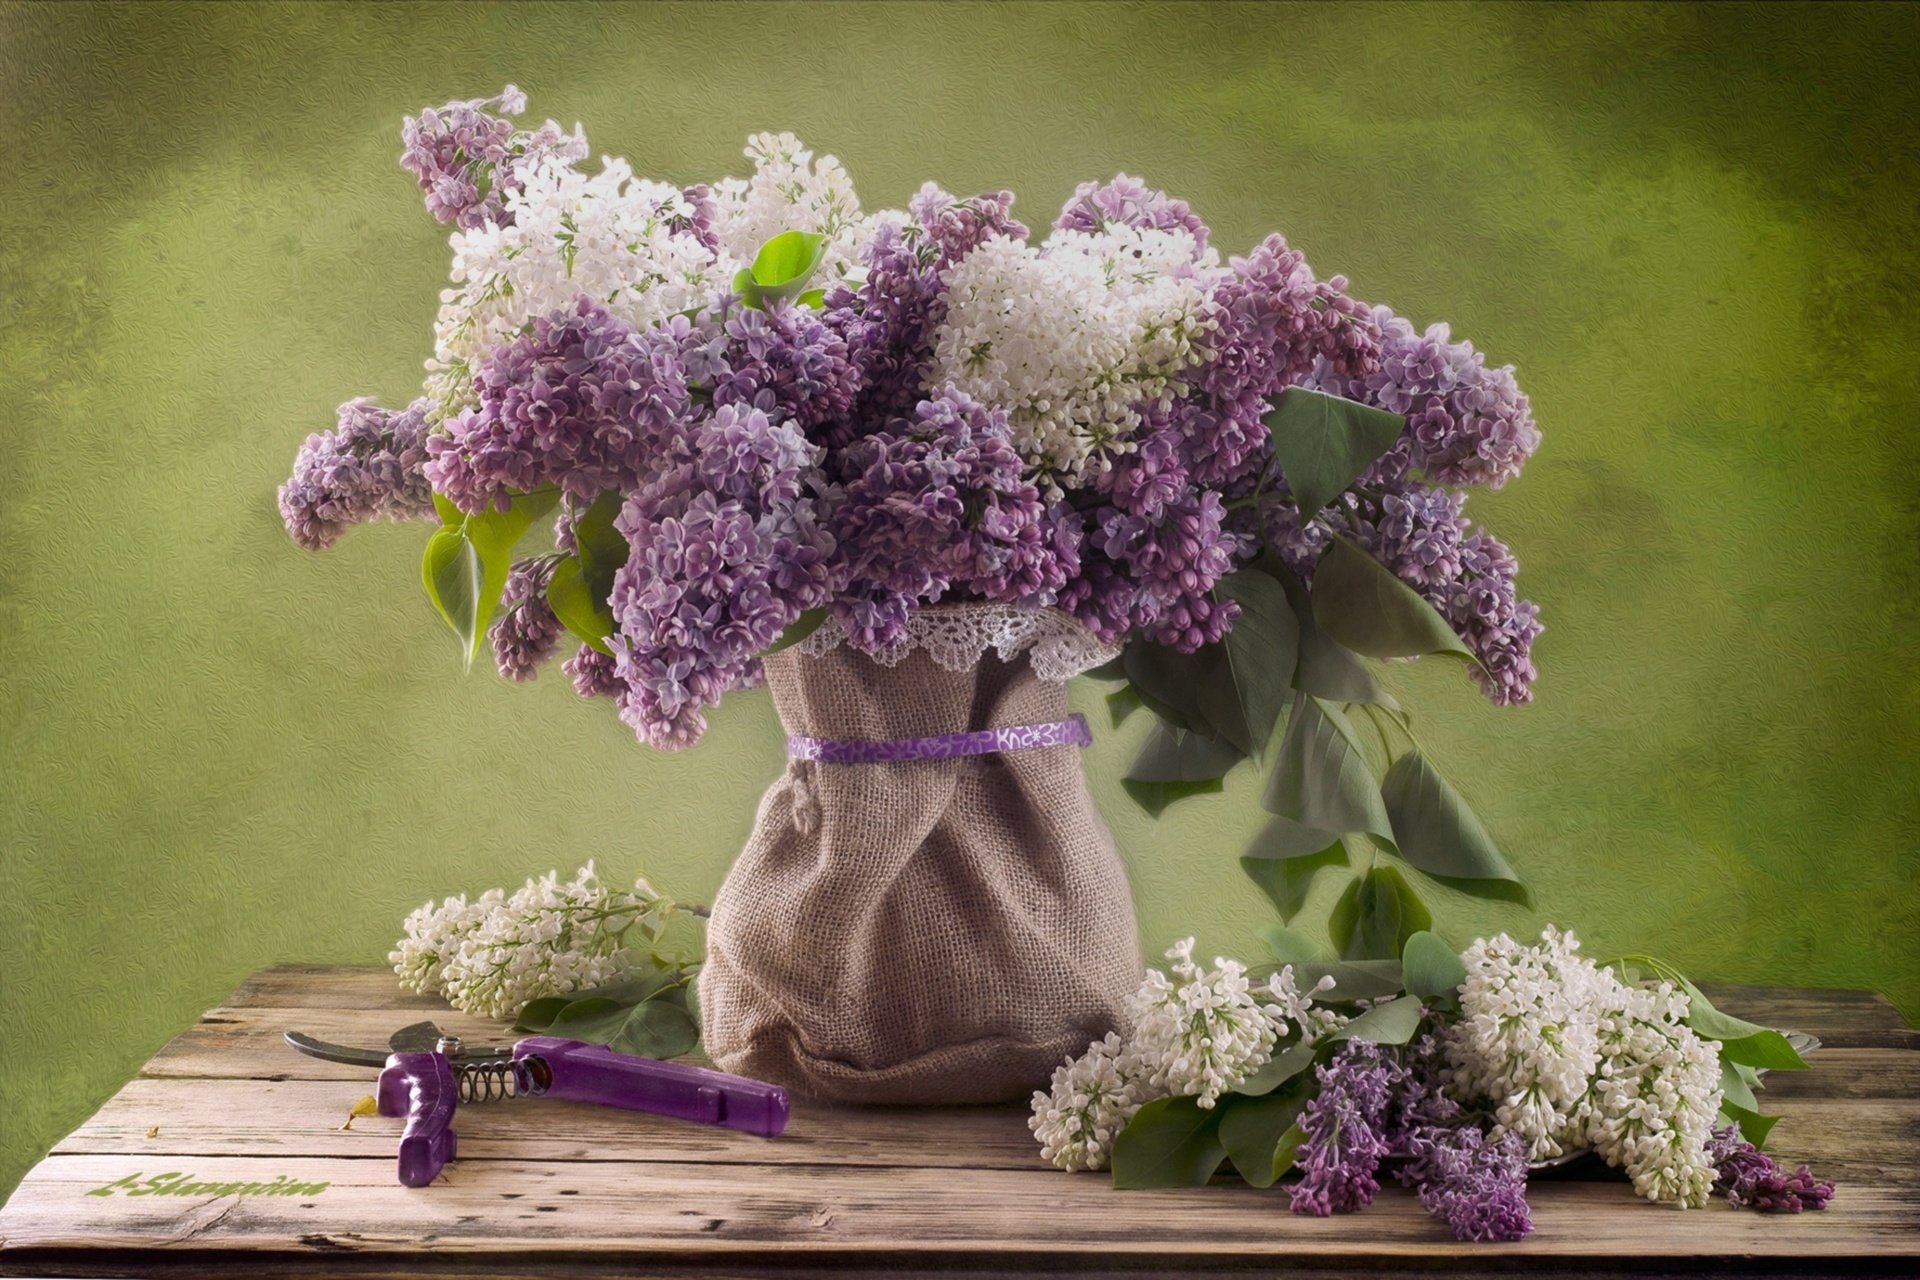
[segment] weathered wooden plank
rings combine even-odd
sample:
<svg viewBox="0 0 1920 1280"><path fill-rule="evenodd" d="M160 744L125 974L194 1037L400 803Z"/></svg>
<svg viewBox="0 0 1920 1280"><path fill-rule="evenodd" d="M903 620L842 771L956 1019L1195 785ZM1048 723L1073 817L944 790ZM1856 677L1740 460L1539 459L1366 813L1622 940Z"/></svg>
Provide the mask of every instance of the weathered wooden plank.
<svg viewBox="0 0 1920 1280"><path fill-rule="evenodd" d="M708 1255L773 1244L791 1254L913 1250L933 1255L1011 1255L1120 1252L1363 1263L1374 1258L1486 1259L1488 1246L1457 1243L1400 1188L1388 1186L1363 1218L1320 1220L1286 1214L1281 1194L1228 1184L1189 1190L1115 1193L1100 1178L1043 1172L601 1164L507 1161L458 1162L434 1187L410 1191L393 1186L388 1160L207 1158L176 1166L112 1156L60 1156L35 1168L0 1217L7 1251L49 1248L252 1250L341 1255L372 1253L476 1254L584 1251L608 1260ZM1823 1214L1768 1216L1713 1206L1686 1213L1639 1203L1623 1183L1564 1182L1541 1185L1534 1196L1535 1236L1498 1250L1503 1261L1593 1258L1913 1258L1920 1222L1920 1195L1913 1188L1860 1184ZM191 1195L90 1195L134 1173L151 1178L170 1172L188 1175ZM306 1185L295 1195L222 1193L224 1183L269 1183L275 1177Z"/></svg>
<svg viewBox="0 0 1920 1280"><path fill-rule="evenodd" d="M788 1131L775 1140L638 1113L544 1099L462 1106L455 1119L461 1159L696 1161L717 1164L803 1164L1041 1169L1023 1105L983 1108L836 1108L804 1101L796 1103ZM53 1149L55 1154L122 1154L140 1156L274 1155L365 1157L392 1156L400 1122L380 1117L357 1118L349 1131L340 1128L355 1098L372 1091L370 1072L357 1081L237 1081L193 1079L139 1079L126 1086L95 1115Z"/></svg>
<svg viewBox="0 0 1920 1280"><path fill-rule="evenodd" d="M1037 1150L1027 1132L1025 1107L911 1109L837 1108L801 1101L787 1134L772 1144L750 1136L637 1114L541 1099L463 1107L458 1122L463 1158L583 1159L604 1156L636 1160L1034 1168ZM133 1154L362 1156L393 1142L394 1121L364 1117L347 1132L339 1127L354 1099L372 1090L373 1074L365 1071L350 1079L273 1081L143 1077L132 1082L54 1149L55 1154ZM1857 1106L1849 1123L1847 1103L1920 1100L1920 1054L1897 1050L1826 1049L1816 1054L1810 1071L1772 1074L1762 1103L1791 1117L1777 1138L1790 1151L1801 1154L1816 1103L1842 1133L1882 1119L1883 1110Z"/></svg>
<svg viewBox="0 0 1920 1280"><path fill-rule="evenodd" d="M380 1047L392 1031L409 1022L429 1019L474 1044L509 1044L516 1036L505 1025L460 1014L440 1002L399 996L390 976L374 970L333 969L322 971L333 995L328 1003L268 1005L253 1002L270 988L256 985L248 994L248 1003L219 1006L163 1048L141 1071L145 1076L277 1079L351 1079L360 1077L358 1069L312 1060L287 1049L281 1037L289 1027L329 1040L366 1047ZM1874 1009L1893 1010L1878 997L1850 1002L1853 1013L1823 1022L1812 1007L1796 1006L1785 1000L1744 1000L1736 989L1721 994L1728 1010L1752 1019L1813 1032L1829 1047L1874 1047L1920 1050L1920 1031L1883 1026ZM347 991L359 987L364 998L358 1003L348 1003ZM283 998L292 998L297 992L286 986L272 989ZM1790 1019L1776 1017L1768 1011L1806 1015ZM1835 993L1868 997L1872 993Z"/></svg>
<svg viewBox="0 0 1920 1280"><path fill-rule="evenodd" d="M284 965L261 970L247 978L223 1004L228 1007L241 1008L252 1006L361 1009L446 1010L446 1002L436 997L403 992L392 970L384 966Z"/></svg>
<svg viewBox="0 0 1920 1280"><path fill-rule="evenodd" d="M208 1011L201 1020L168 1043L141 1070L141 1076L240 1079L366 1080L365 1069L313 1059L286 1046L283 1037L287 1029L299 1030L323 1040L370 1049L383 1049L390 1033L413 1021L430 1020L476 1047L510 1044L517 1036L502 1024L460 1014L442 1003L423 1009L316 1007L221 1007Z"/></svg>
<svg viewBox="0 0 1920 1280"><path fill-rule="evenodd" d="M429 1016L448 1007L435 997L403 993L389 968L374 966L285 965L263 970L245 981L223 1005L232 1009L254 1006L425 1011L418 1016ZM1701 986L1717 1004L1752 1020L1806 1031L1824 1038L1858 1032L1911 1030L1892 1003L1879 992L1851 989L1810 989L1705 983Z"/></svg>

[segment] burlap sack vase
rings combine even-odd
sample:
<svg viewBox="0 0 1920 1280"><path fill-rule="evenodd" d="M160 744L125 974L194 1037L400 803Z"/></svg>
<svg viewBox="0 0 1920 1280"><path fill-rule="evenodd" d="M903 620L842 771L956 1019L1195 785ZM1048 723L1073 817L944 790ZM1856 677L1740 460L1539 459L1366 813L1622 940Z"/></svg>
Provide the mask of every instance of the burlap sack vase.
<svg viewBox="0 0 1920 1280"><path fill-rule="evenodd" d="M1026 1096L1062 1061L1118 1025L1141 971L1133 907L1121 860L1090 796L1076 745L1055 745L963 757L855 764L793 759L762 799L753 833L715 899L698 989L705 1047L720 1068L784 1085L806 1096L847 1102L909 1104L988 1102ZM847 647L773 654L765 662L768 688L788 734L850 742L889 742L991 728L1063 722L1069 718L1064 680L1040 679L1026 653L983 653L967 665L915 648L888 666Z"/></svg>

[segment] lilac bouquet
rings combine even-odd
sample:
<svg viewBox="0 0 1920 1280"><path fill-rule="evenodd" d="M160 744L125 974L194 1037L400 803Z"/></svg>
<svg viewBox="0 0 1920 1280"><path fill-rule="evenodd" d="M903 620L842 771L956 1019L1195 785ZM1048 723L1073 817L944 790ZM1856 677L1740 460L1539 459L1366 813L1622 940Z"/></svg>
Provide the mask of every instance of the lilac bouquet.
<svg viewBox="0 0 1920 1280"><path fill-rule="evenodd" d="M1363 660L1454 654L1498 705L1530 698L1538 611L1516 595L1514 557L1465 516L1466 487L1498 488L1518 473L1540 439L1515 377L1438 324L1422 329L1319 275L1279 234L1224 260L1190 207L1129 177L1082 185L1040 237L1013 217L1010 192L955 197L928 183L900 210L864 212L845 169L784 133L750 138L751 177L685 185L647 179L613 156L590 168L581 130L517 127L525 96L511 86L496 98L449 104L405 121L402 162L451 236L451 284L442 294L423 395L398 411L355 399L301 448L279 506L295 542L321 549L352 524L380 517L438 519L423 556L422 582L471 662L488 643L502 675L526 681L557 653L582 696L606 696L643 741L669 749L693 744L722 695L760 681L762 654L796 642L896 653L932 607L970 601L1069 620L1112 680L1115 718L1146 708L1158 722L1126 785L1149 810L1211 790L1243 759L1269 764L1272 822L1246 863L1287 911L1309 880L1363 840L1392 856L1351 877L1335 915L1336 939L1353 954L1393 948L1427 919L1401 864L1486 892L1509 891L1515 877L1464 802L1412 744L1405 716ZM517 550L535 523L552 524L551 549Z"/></svg>
<svg viewBox="0 0 1920 1280"><path fill-rule="evenodd" d="M1777 1118L1757 1111L1761 1073L1807 1066L1788 1035L1723 1014L1670 966L1639 956L1600 965L1581 955L1574 935L1549 927L1533 945L1500 934L1457 953L1430 931L1412 934L1398 962L1330 963L1310 951L1275 945L1280 962L1257 975L1228 957L1208 969L1194 960L1192 938L1167 951L1172 973L1150 970L1133 1000L1129 1036L1108 1035L1056 1069L1049 1089L1033 1094L1030 1124L1044 1159L1069 1172L1108 1168L1119 1188L1203 1186L1226 1164L1253 1187L1270 1188L1290 1172L1290 1211L1320 1217L1354 1212L1372 1203L1387 1173L1415 1191L1423 1207L1461 1240L1518 1241L1533 1230L1526 1192L1529 1170L1590 1154L1625 1172L1637 1194L1655 1203L1696 1209L1718 1193L1736 1207L1792 1213L1825 1208L1835 1188L1802 1165L1790 1171L1760 1149Z"/></svg>

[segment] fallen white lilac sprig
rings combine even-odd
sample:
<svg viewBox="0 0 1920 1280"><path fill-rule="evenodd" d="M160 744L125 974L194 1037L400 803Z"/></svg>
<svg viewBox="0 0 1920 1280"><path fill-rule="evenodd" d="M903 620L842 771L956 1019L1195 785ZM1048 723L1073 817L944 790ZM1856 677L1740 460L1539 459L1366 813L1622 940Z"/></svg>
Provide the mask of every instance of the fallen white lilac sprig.
<svg viewBox="0 0 1920 1280"><path fill-rule="evenodd" d="M1056 1070L1049 1090L1034 1093L1030 1125L1046 1160L1067 1171L1112 1167L1116 1187L1202 1185L1229 1161L1246 1182L1267 1188L1291 1171L1302 1175L1289 1191L1292 1211L1320 1216L1357 1209L1372 1201L1384 1161L1461 1240L1518 1240L1532 1230L1525 1194L1529 1164L1590 1152L1627 1174L1639 1195L1658 1203L1697 1208L1718 1190L1733 1203L1777 1212L1824 1208L1833 1190L1802 1167L1790 1174L1757 1148L1774 1121L1752 1109L1759 1070L1805 1066L1784 1035L1723 1014L1670 967L1641 957L1600 965L1581 955L1576 937L1549 926L1537 944L1523 945L1505 935L1479 940L1458 956L1432 933L1414 933L1397 962L1340 963L1295 957L1256 983L1243 963L1220 957L1209 971L1193 962L1191 938L1167 951L1172 973L1150 969L1133 1002L1126 1034L1111 1033Z"/></svg>
<svg viewBox="0 0 1920 1280"><path fill-rule="evenodd" d="M667 918L690 910L659 893L642 877L628 890L603 885L591 860L564 884L552 870L509 894L494 887L470 901L463 894L424 904L405 918L404 935L387 957L405 989L444 997L455 1009L478 1016L503 1020L516 1018L531 1002L605 986L632 973L636 960L635 943L655 943Z"/></svg>

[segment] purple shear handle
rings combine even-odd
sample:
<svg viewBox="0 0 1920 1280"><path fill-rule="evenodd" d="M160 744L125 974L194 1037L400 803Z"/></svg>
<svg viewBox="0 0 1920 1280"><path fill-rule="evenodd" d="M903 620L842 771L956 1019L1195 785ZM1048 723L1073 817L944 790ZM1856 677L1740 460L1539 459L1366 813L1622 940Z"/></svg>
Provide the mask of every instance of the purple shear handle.
<svg viewBox="0 0 1920 1280"><path fill-rule="evenodd" d="M510 1068L517 1097L542 1096L645 1112L771 1138L783 1132L791 1115L788 1093L780 1087L708 1069L620 1053L605 1046L539 1035L521 1040L513 1046ZM459 1068L442 1052L397 1052L388 1057L377 1086L378 1113L407 1119L398 1153L398 1179L404 1186L429 1186L455 1157L458 1140L452 1125L460 1090Z"/></svg>
<svg viewBox="0 0 1920 1280"><path fill-rule="evenodd" d="M532 1074L537 1088L542 1062L551 1076L542 1091L550 1097L657 1114L767 1137L779 1136L788 1123L790 1108L787 1090L770 1084L699 1067L624 1054L604 1046L551 1037L537 1036L519 1040L512 1049L517 1074Z"/></svg>
<svg viewBox="0 0 1920 1280"><path fill-rule="evenodd" d="M376 1100L379 1115L407 1117L398 1152L398 1181L413 1188L431 1184L456 1154L457 1138L452 1126L457 1100L457 1084L447 1056L434 1052L392 1053L379 1078Z"/></svg>

